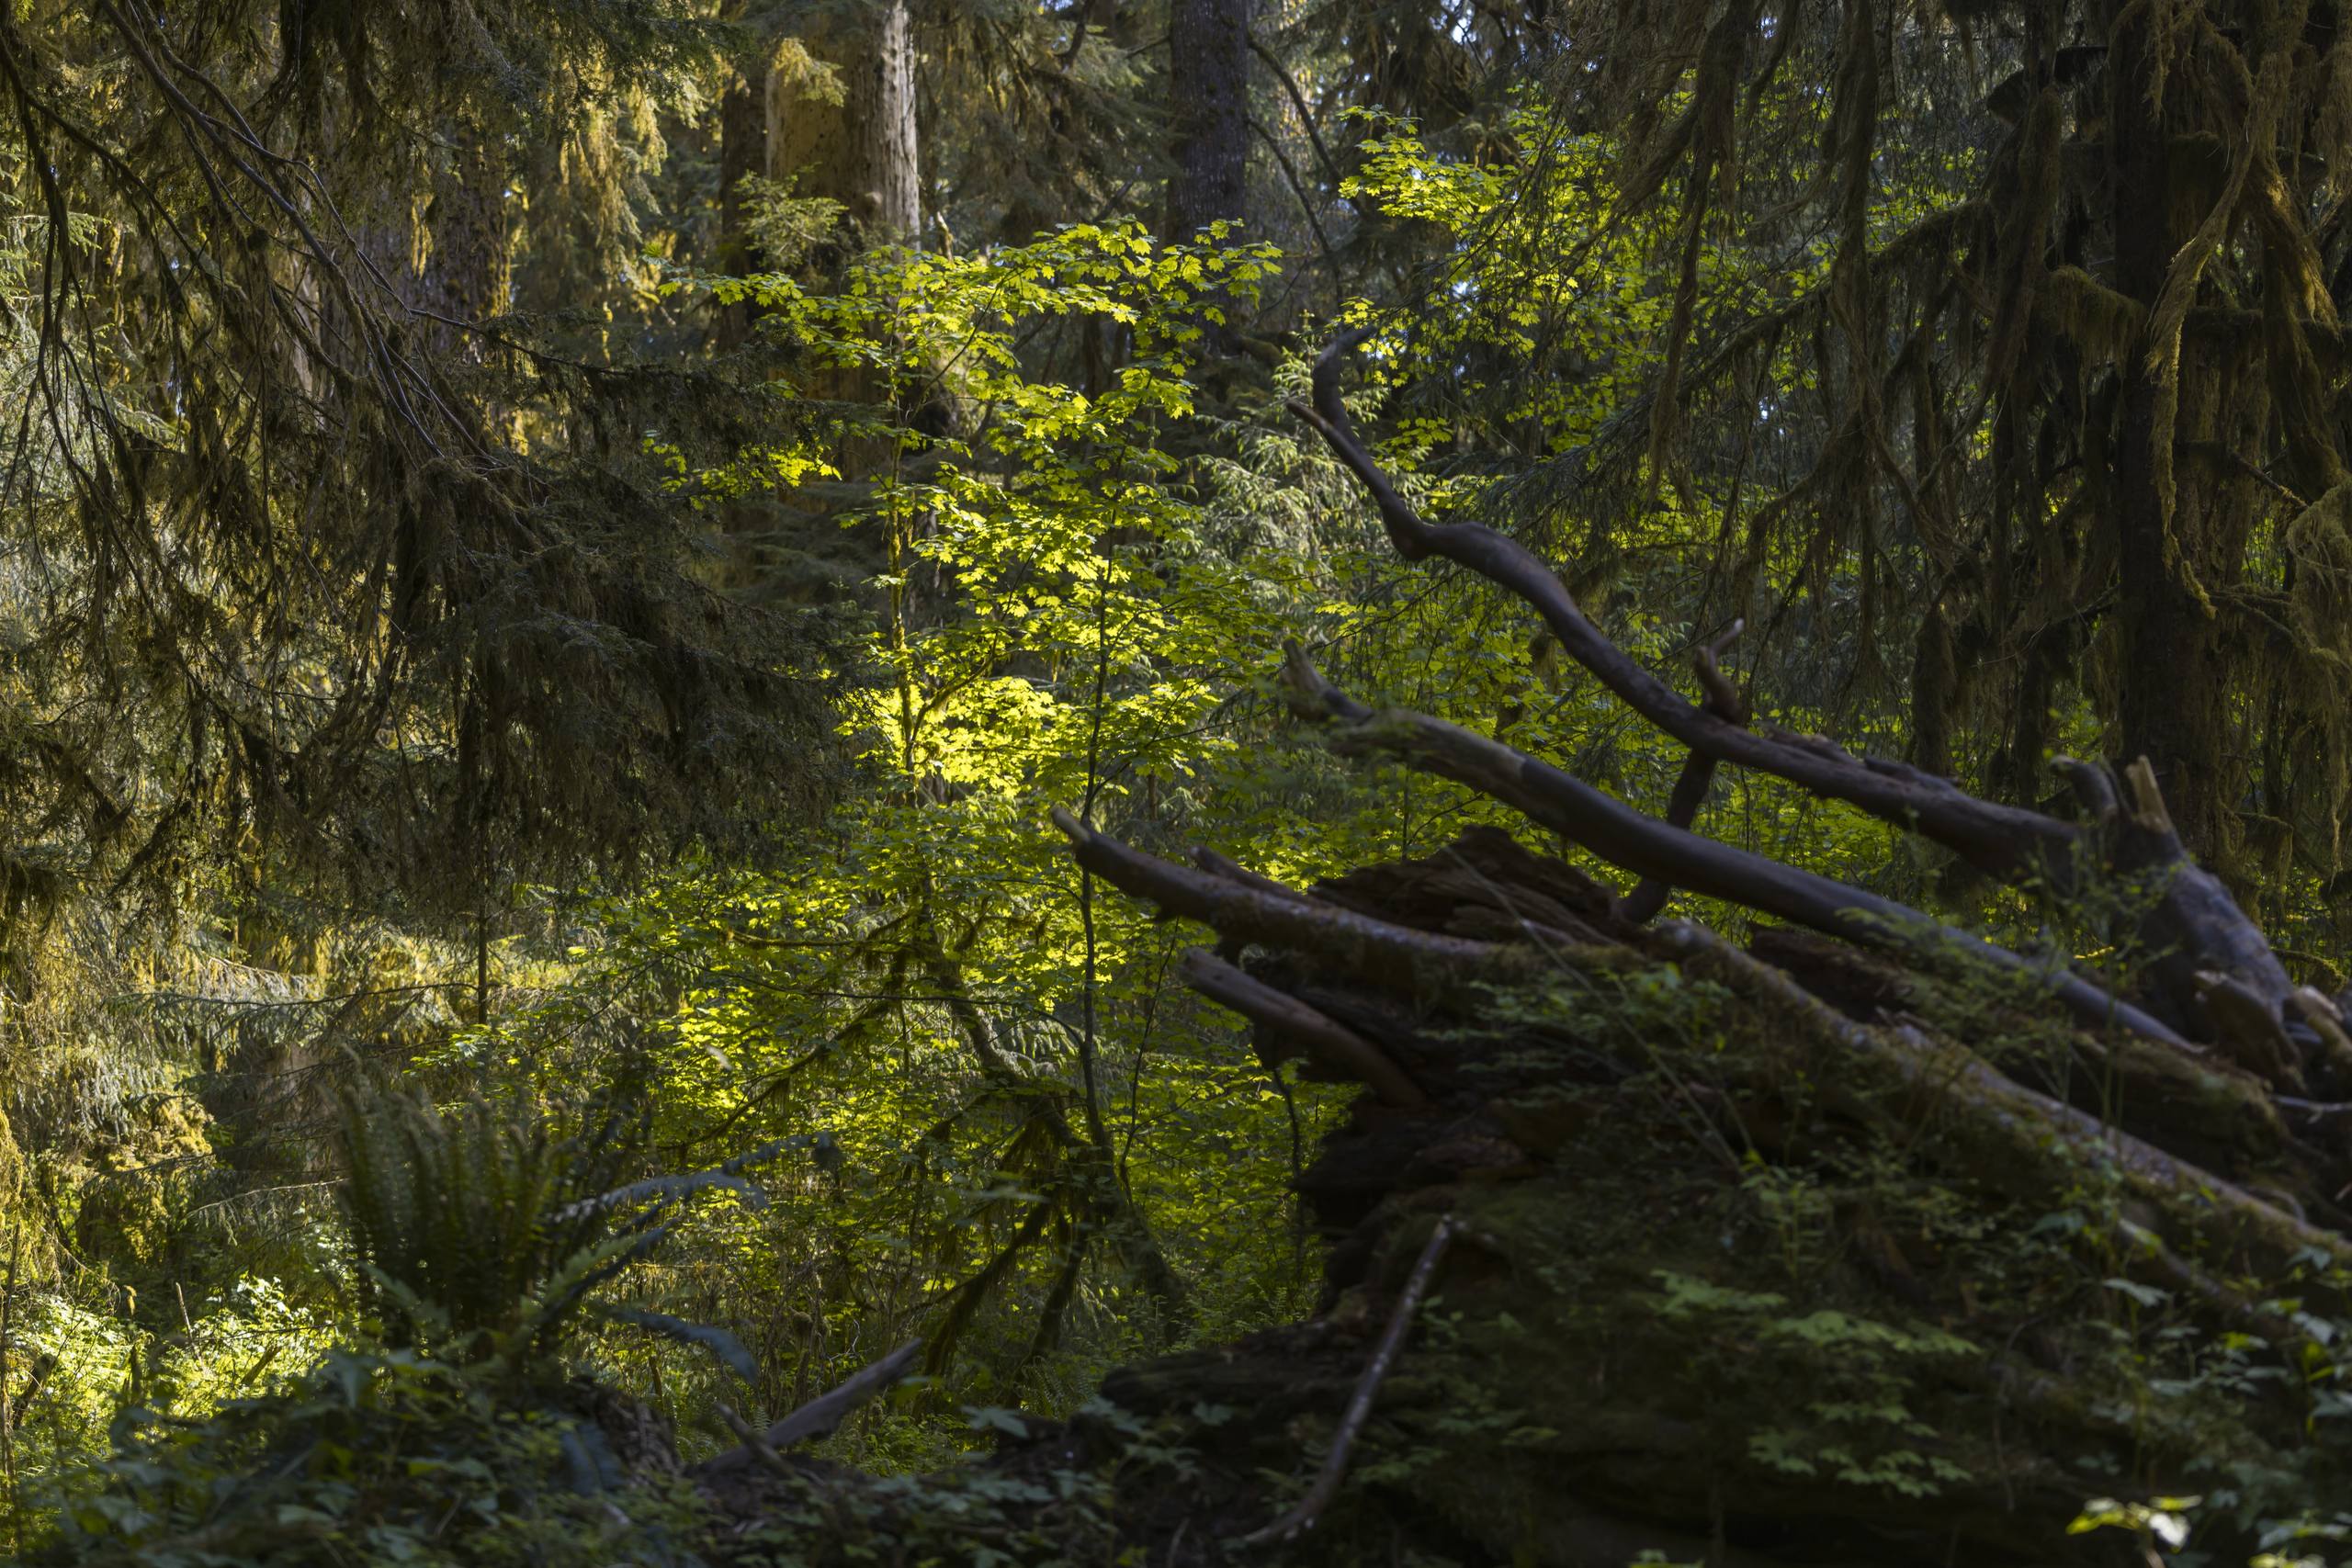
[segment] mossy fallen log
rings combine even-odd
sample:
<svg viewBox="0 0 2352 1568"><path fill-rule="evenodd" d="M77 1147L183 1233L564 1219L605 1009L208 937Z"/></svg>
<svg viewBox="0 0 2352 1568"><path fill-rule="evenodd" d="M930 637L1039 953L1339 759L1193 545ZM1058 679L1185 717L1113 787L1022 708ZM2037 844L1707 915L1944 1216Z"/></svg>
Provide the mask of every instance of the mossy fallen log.
<svg viewBox="0 0 2352 1568"><path fill-rule="evenodd" d="M1429 1100L1410 1111L1367 1095L1300 1180L1329 1243L1327 1306L1317 1325L1117 1374L1104 1391L1143 1416L1179 1422L1196 1405L1235 1412L1227 1437L1193 1429L1174 1440L1239 1457L1212 1485L1228 1533L1261 1528L1290 1501L1263 1473L1286 1433L1302 1485L1347 1392L1347 1348L1366 1356L1409 1259L1440 1216L1460 1229L1419 1338L1389 1379L1350 1486L1317 1528L1279 1549L1301 1562L1407 1549L1435 1562L1628 1562L1645 1551L1722 1563L2141 1562L2130 1530L2068 1531L2094 1498L2154 1499L2260 1478L2199 1520L2201 1541L2250 1551L2262 1512L2352 1483L2352 1456L2313 1425L2335 1381L2327 1349L2345 1314L2346 1238L2269 1177L2333 1172L2338 1156L2303 1143L2257 1079L2209 1055L2121 1032L2086 1032L2056 998L1953 997L1948 982L1803 936L1761 935L1749 953L1683 922L1561 944L1538 919L1519 938L1532 963L1484 988L1455 987L1437 1007L1361 987L1353 952L1261 946L1250 961L1257 980L1342 1023ZM1359 873L1314 894L1364 916L1442 934L1545 897L1596 933L1605 910L1572 910L1554 895L1575 873L1483 835L1421 862ZM1131 1542L1168 1562L1221 1561L1205 1541L1138 1529ZM2006 1075L2037 1043L2063 1053L2052 1094ZM2085 1084L2124 1085L2132 1116L2103 1120Z"/></svg>

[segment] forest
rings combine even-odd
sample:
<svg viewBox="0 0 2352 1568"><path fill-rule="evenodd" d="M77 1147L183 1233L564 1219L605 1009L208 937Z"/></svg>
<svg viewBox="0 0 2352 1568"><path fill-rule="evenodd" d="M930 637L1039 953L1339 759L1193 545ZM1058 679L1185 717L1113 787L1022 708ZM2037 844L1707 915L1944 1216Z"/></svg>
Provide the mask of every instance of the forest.
<svg viewBox="0 0 2352 1568"><path fill-rule="evenodd" d="M50 1568L2344 1568L2352 1562L2352 3L2292 0L0 0L0 1554Z"/></svg>

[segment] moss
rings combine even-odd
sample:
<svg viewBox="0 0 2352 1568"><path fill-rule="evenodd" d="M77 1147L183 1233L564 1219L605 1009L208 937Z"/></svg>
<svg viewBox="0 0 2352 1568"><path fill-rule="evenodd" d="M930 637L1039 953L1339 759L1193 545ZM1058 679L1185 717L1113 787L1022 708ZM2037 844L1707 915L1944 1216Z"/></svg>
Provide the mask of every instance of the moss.
<svg viewBox="0 0 2352 1568"><path fill-rule="evenodd" d="M144 1293L169 1273L195 1267L207 1240L197 1233L190 1211L199 1202L210 1151L209 1119L199 1103L180 1096L158 1095L132 1102L119 1135L93 1149L85 1165L60 1172L62 1187L70 1189L75 1249L85 1261L101 1265Z"/></svg>
<svg viewBox="0 0 2352 1568"><path fill-rule="evenodd" d="M1470 1560L1579 1565L1622 1545L1675 1554L1720 1537L1753 1540L1839 1518L1863 1561L1892 1551L1933 1556L1964 1540L1985 1560L2109 1562L2123 1543L2107 1534L2067 1538L2061 1528L2087 1496L2158 1483L2226 1454L2304 1486L2311 1456L2276 1404L2233 1389L2211 1359L2223 1342L2197 1303L2135 1280L2136 1260L2116 1252L2121 1192L2092 1166L2046 1209L1953 1172L1932 1105L1879 1121L1833 1110L1820 1085L1841 1069L1811 1020L1761 997L1736 997L1655 969L1522 995L1510 1007L1521 1048L1489 1057L1490 1078L1525 1077L1485 1101L1486 1113L1550 1161L1537 1179L1448 1190L1464 1236L1423 1318L1421 1348L1390 1381L1353 1472L1352 1505L1369 1517L1441 1519ZM1359 1331L1367 1333L1425 1229L1421 1196L1395 1201ZM1577 1044L1622 1040L1625 1027L1640 1031L1648 1066L1606 1084L1557 1082ZM2189 1063L2165 1079L2242 1110L2237 1079ZM1539 1023L1557 1032L1550 1046L1525 1043ZM1770 1147L1751 1135L1769 1109Z"/></svg>

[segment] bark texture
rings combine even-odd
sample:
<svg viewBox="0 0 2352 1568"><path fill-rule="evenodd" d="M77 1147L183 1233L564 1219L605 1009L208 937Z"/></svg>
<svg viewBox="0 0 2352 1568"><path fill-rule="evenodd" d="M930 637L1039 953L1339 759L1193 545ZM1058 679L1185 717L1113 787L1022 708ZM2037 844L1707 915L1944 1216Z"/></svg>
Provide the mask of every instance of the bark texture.
<svg viewBox="0 0 2352 1568"><path fill-rule="evenodd" d="M765 101L767 172L772 178L794 178L796 194L838 200L864 243L910 243L922 232L922 201L912 28L906 0L886 0L865 10L837 13L784 47L768 76Z"/></svg>
<svg viewBox="0 0 2352 1568"><path fill-rule="evenodd" d="M768 165L767 114L768 75L775 52L775 39L762 33L730 66L720 106L719 250L717 261L721 272L744 274L759 270L761 260L745 231L745 179L766 173ZM749 301L721 307L718 338L722 352L740 349L749 336L753 314ZM731 0L721 14L729 21L741 21L742 0Z"/></svg>
<svg viewBox="0 0 2352 1568"><path fill-rule="evenodd" d="M1171 239L1186 240L1215 220L1246 217L1248 153L1250 145L1249 89L1253 0L1173 0L1170 13L1170 116L1174 133L1171 150L1173 167L1167 193L1167 232Z"/></svg>
<svg viewBox="0 0 2352 1568"><path fill-rule="evenodd" d="M494 140L461 130L443 168L437 173L431 209L432 253L421 290L424 309L446 320L435 324L444 349L458 346L461 324L482 322L508 310L512 272L504 170Z"/></svg>

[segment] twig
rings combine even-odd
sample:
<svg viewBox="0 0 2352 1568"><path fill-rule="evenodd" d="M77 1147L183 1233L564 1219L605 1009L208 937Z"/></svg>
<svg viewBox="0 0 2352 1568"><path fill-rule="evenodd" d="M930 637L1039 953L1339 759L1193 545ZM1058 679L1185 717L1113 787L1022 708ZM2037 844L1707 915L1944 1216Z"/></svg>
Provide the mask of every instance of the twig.
<svg viewBox="0 0 2352 1568"><path fill-rule="evenodd" d="M1296 1505L1268 1525L1238 1539L1237 1547L1251 1549L1287 1540L1312 1528L1337 1494L1344 1477L1352 1445L1368 1417L1380 1387L1401 1349L1419 1304L1455 1230L1451 1215L1441 1217L1409 1276L1374 1354L1360 1378L1317 1480Z"/></svg>
<svg viewBox="0 0 2352 1568"><path fill-rule="evenodd" d="M1313 207L1304 185L1289 156L1271 130L1252 116L1248 123L1272 152L1299 204L1330 272L1334 289L1344 292L1346 287L1345 273Z"/></svg>
<svg viewBox="0 0 2352 1568"><path fill-rule="evenodd" d="M1335 191L1343 184L1343 175L1324 143L1314 115L1295 80L1279 58L1254 31L1249 38L1250 48L1283 88L1299 116L1307 139Z"/></svg>

